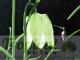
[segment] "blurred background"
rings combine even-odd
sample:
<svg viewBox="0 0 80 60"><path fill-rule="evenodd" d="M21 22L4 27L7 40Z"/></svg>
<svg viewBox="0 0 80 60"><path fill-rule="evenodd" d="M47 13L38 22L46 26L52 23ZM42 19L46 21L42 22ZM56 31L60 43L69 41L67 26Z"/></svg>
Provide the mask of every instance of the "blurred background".
<svg viewBox="0 0 80 60"><path fill-rule="evenodd" d="M66 27L66 31L68 35L69 34L76 30L80 28L80 18L79 20L80 15L80 11L73 17L69 20L71 21L67 21L67 18L70 14L80 3L80 1L78 0L41 0L41 1L38 6L37 9L39 13L44 13L48 14L48 15L51 20L53 25L56 24L54 25L65 26ZM11 27L11 10L12 12L11 8L12 10L11 4L12 6L12 2L11 1L13 0L0 0L0 35L8 35L9 33L9 27ZM18 35L22 33L23 31L23 22L22 24L23 20L23 17L24 7L26 3L28 0L16 0L16 35ZM54 27L55 35L60 35L62 30L61 30L58 28ZM78 32L77 34L79 34Z"/></svg>

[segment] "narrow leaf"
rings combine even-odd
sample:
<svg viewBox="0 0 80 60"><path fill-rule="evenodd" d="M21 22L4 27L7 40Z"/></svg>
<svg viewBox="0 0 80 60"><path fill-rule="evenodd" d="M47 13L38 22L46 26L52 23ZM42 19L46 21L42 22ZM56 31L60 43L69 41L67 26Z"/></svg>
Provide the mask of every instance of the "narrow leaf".
<svg viewBox="0 0 80 60"><path fill-rule="evenodd" d="M74 16L80 9L80 4L70 15L67 19L68 20Z"/></svg>
<svg viewBox="0 0 80 60"><path fill-rule="evenodd" d="M5 55L13 60L14 60L16 59L12 57L10 53L7 52L9 51L7 51L2 47L0 45L0 51L4 53Z"/></svg>

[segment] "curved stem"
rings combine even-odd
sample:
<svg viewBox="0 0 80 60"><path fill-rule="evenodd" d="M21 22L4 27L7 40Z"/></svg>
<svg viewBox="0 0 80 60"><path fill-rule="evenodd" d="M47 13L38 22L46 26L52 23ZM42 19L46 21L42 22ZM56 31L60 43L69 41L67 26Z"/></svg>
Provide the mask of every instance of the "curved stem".
<svg viewBox="0 0 80 60"><path fill-rule="evenodd" d="M21 41L20 40L24 35L24 33L23 33L17 37L15 41L15 45L19 42L17 41ZM33 3L29 3L29 5L33 5ZM25 9L27 7L27 3L26 5ZM30 1L31 0L29 0L29 1ZM26 9L25 10L26 12Z"/></svg>
<svg viewBox="0 0 80 60"><path fill-rule="evenodd" d="M27 9L30 4L30 0L28 3L29 4L25 6L23 18L23 24L24 30L23 28L24 32L24 58L22 59L27 60L28 59L27 50L27 43L26 39L27 33L26 31L27 25L30 19L32 13L35 9L37 5L37 3L34 3L34 4L29 14L29 17L26 23L26 17Z"/></svg>
<svg viewBox="0 0 80 60"><path fill-rule="evenodd" d="M74 16L80 9L80 4L69 16L67 19L68 20Z"/></svg>
<svg viewBox="0 0 80 60"><path fill-rule="evenodd" d="M15 47L16 45L21 39L24 35L24 33L20 34L22 35L19 35L15 41Z"/></svg>
<svg viewBox="0 0 80 60"><path fill-rule="evenodd" d="M27 3L24 10L23 21L23 26L24 30L23 28L24 32L24 55L23 60L28 60L28 57L27 52L28 54L27 50L27 46L26 35L27 37L26 33L27 35L26 30L27 26L26 25L26 15L27 9L30 3L29 1L28 4Z"/></svg>
<svg viewBox="0 0 80 60"><path fill-rule="evenodd" d="M39 56L35 58L29 58L29 60L37 60L41 57Z"/></svg>
<svg viewBox="0 0 80 60"><path fill-rule="evenodd" d="M49 57L53 51L61 51L58 49L53 50L55 49L51 49L51 50L48 54L44 59L44 60L48 60Z"/></svg>
<svg viewBox="0 0 80 60"><path fill-rule="evenodd" d="M26 27L27 29L26 24L26 15L27 9L30 4L30 0L27 5L26 3L26 5L24 10L23 21L23 26L24 30L23 28L24 32L24 55L23 60L28 60L28 57L27 52L28 54L27 50L27 46L26 37L27 32L26 34Z"/></svg>
<svg viewBox="0 0 80 60"><path fill-rule="evenodd" d="M58 26L59 25L54 25L52 26L57 27L61 29L62 30L64 30L64 27Z"/></svg>
<svg viewBox="0 0 80 60"><path fill-rule="evenodd" d="M66 40L67 40L73 36L75 34L79 32L80 32L80 29L79 29L75 31L66 38Z"/></svg>
<svg viewBox="0 0 80 60"><path fill-rule="evenodd" d="M9 51L11 47L11 27L9 27L10 32L9 39L7 51L9 52ZM10 59L7 57L6 57L6 60Z"/></svg>
<svg viewBox="0 0 80 60"><path fill-rule="evenodd" d="M28 57L27 52L28 54L27 49L27 43L26 39L27 33L26 31L27 25L29 21L30 15L31 17L32 9L31 12L29 15L29 17L26 23L26 15L28 6L31 5L30 0L29 0L28 5L27 3L24 10L23 21L23 26L24 30L23 28L24 32L24 58L22 59L27 60L28 60Z"/></svg>
<svg viewBox="0 0 80 60"><path fill-rule="evenodd" d="M55 49L52 49L44 59L44 60L48 60L48 58L53 51Z"/></svg>

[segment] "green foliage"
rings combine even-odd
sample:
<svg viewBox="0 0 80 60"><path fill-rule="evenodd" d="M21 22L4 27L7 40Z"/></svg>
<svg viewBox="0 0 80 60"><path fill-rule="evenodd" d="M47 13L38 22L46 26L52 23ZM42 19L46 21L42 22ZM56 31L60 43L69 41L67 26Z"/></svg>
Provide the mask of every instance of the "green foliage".
<svg viewBox="0 0 80 60"><path fill-rule="evenodd" d="M67 19L68 20L72 18L80 9L80 4L69 16Z"/></svg>
<svg viewBox="0 0 80 60"><path fill-rule="evenodd" d="M11 56L11 54L6 50L2 47L0 45L0 52L2 52L8 57L12 60L15 60L15 58Z"/></svg>

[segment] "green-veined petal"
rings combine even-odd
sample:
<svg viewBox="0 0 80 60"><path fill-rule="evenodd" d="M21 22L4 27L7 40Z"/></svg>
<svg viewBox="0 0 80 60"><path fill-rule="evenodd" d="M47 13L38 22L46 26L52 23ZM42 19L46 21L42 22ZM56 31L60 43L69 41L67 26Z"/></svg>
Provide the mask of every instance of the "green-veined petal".
<svg viewBox="0 0 80 60"><path fill-rule="evenodd" d="M28 26L30 25L30 30L29 28L31 35L32 39L36 46L41 49L43 48L46 42L47 42L48 46L54 47L54 41L53 30L51 22L47 15L45 14L33 13L35 14L31 14L33 15L31 16L29 21Z"/></svg>
<svg viewBox="0 0 80 60"><path fill-rule="evenodd" d="M54 35L53 28L51 22L49 18L45 13L43 17L43 15L40 16L42 16L44 21L44 26L43 24L44 28L43 26L44 30L44 34L45 34L48 46L54 47Z"/></svg>
<svg viewBox="0 0 80 60"><path fill-rule="evenodd" d="M26 32L27 30L27 39L26 37L27 45L27 51L31 46L32 42L32 38L30 30L30 24L28 22L27 28ZM28 18L29 17L26 17L26 21Z"/></svg>

